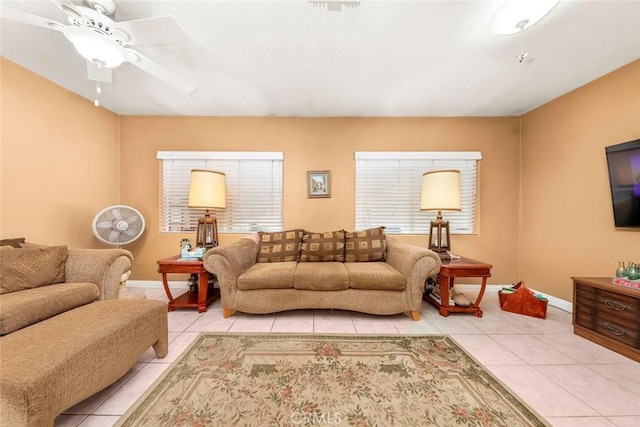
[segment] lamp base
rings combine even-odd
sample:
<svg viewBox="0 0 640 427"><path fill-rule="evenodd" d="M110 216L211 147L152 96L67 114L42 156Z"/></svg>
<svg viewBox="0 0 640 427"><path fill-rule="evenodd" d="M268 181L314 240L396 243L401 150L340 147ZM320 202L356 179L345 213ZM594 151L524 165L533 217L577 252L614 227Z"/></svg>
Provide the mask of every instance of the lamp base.
<svg viewBox="0 0 640 427"><path fill-rule="evenodd" d="M430 222L429 241L429 249L435 252L440 256L441 260L450 260L451 258L448 251L451 251L449 229L449 222L442 219L441 213L439 210L436 220Z"/></svg>
<svg viewBox="0 0 640 427"><path fill-rule="evenodd" d="M206 248L209 249L218 246L217 218L210 216L208 209L203 217L199 219L196 234L196 247Z"/></svg>

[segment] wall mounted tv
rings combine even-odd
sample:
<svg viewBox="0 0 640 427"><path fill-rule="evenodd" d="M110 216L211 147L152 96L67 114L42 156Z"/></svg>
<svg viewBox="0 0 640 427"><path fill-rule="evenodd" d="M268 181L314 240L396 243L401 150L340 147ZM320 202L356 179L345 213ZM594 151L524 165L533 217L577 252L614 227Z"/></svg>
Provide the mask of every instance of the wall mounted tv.
<svg viewBox="0 0 640 427"><path fill-rule="evenodd" d="M607 160L613 208L615 227L640 227L640 139L635 140L606 147L605 149Z"/></svg>

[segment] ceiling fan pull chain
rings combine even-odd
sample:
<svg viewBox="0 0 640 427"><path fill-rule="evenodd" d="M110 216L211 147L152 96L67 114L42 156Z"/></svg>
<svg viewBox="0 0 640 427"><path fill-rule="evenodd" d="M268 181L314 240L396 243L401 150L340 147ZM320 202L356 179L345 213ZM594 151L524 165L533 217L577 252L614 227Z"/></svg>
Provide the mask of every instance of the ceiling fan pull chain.
<svg viewBox="0 0 640 427"><path fill-rule="evenodd" d="M517 57L521 64L528 55L528 52L525 52L524 47L524 37L523 32L529 21L528 19L524 19L515 26L520 29L521 52L520 53Z"/></svg>
<svg viewBox="0 0 640 427"><path fill-rule="evenodd" d="M95 82L96 88L96 94L94 102L94 107L99 107L100 105L99 100L99 96L102 92L99 81L96 78ZM98 67L98 73L102 68L102 64L100 61L96 61L97 69Z"/></svg>

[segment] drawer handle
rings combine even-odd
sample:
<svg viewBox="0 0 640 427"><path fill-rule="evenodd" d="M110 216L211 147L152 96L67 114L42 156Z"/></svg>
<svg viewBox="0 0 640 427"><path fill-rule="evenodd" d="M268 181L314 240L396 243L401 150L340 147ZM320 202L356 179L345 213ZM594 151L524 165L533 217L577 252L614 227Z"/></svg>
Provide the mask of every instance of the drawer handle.
<svg viewBox="0 0 640 427"><path fill-rule="evenodd" d="M617 336L623 336L628 335L630 334L626 331L620 328L605 322L603 327L612 333Z"/></svg>
<svg viewBox="0 0 640 427"><path fill-rule="evenodd" d="M616 301L612 300L606 300L604 304L607 307L617 311L623 311L629 308L625 305Z"/></svg>

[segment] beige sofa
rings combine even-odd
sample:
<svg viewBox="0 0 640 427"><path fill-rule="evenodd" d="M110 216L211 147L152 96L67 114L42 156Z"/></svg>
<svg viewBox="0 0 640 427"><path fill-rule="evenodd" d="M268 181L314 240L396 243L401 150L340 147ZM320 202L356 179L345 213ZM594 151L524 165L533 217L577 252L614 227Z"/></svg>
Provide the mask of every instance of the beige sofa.
<svg viewBox="0 0 640 427"><path fill-rule="evenodd" d="M116 299L122 275L131 268L132 256L128 251L120 249L68 249L64 246L45 247L18 242L15 249L2 246L8 242L2 240L0 252L0 369L0 426L53 426L56 415L113 383L128 371L149 347L153 346L159 358L167 354L167 321L166 304L158 301Z"/></svg>
<svg viewBox="0 0 640 427"><path fill-rule="evenodd" d="M234 310L256 314L298 309L343 309L373 314L386 315L408 312L414 320L419 320L425 281L436 276L441 266L440 258L435 252L385 236L382 228L353 232L312 233L302 230L288 230L281 233L261 233L255 238L243 238L236 242L208 250L203 258L205 268L217 276L220 288L224 317L230 317ZM302 237L299 244L297 238L301 231Z"/></svg>

